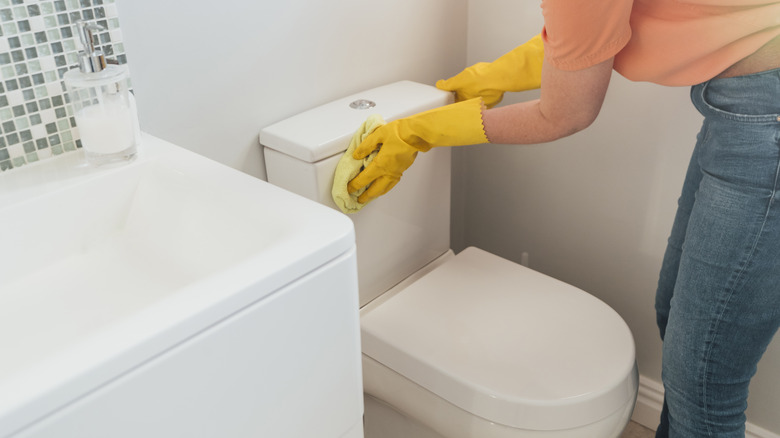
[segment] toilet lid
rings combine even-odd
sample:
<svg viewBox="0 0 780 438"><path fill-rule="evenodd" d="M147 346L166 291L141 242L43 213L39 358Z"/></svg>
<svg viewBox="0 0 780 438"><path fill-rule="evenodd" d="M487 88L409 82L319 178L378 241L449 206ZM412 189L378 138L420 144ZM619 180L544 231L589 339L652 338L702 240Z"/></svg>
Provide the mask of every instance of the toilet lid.
<svg viewBox="0 0 780 438"><path fill-rule="evenodd" d="M551 430L577 427L603 419L633 400L636 384L634 343L630 330L614 310L596 298L574 287L476 248L468 248L361 317L363 353L460 408L494 422L513 427L536 430Z"/></svg>

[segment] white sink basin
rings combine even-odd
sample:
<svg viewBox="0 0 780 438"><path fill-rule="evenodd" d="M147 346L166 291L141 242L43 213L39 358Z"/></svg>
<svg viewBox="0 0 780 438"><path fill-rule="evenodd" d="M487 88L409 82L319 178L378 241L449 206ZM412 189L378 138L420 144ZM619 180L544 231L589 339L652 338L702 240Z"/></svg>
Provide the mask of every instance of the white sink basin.
<svg viewBox="0 0 780 438"><path fill-rule="evenodd" d="M142 154L133 162L110 168L90 168L81 164L81 154L73 153L0 175L0 227L3 237L0 246L0 437L5 437L128 370L352 250L355 244L351 221L333 211L153 137L144 136Z"/></svg>

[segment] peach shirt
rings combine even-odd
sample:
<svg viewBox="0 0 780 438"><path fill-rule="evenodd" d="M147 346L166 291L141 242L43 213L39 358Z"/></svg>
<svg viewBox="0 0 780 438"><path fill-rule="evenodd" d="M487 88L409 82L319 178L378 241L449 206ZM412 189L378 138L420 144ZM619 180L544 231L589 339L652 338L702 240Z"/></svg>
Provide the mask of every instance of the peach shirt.
<svg viewBox="0 0 780 438"><path fill-rule="evenodd" d="M546 22L542 34L545 43L547 60L556 67L565 70L578 70L597 64L614 56L614 69L630 80L651 82L673 86L693 85L710 79L741 59L749 55L780 34L780 1L774 0L542 0L541 7Z"/></svg>

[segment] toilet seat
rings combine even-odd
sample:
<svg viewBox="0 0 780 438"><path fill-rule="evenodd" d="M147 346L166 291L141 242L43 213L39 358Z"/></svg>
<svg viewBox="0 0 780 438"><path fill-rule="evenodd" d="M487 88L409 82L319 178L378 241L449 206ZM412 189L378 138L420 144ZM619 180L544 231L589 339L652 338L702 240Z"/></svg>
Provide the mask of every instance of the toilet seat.
<svg viewBox="0 0 780 438"><path fill-rule="evenodd" d="M364 313L361 318L363 354L459 408L492 422L519 429L556 430L579 427L599 421L632 403L636 386L634 343L629 329L615 311L594 297L574 287L476 248L468 248L377 306Z"/></svg>

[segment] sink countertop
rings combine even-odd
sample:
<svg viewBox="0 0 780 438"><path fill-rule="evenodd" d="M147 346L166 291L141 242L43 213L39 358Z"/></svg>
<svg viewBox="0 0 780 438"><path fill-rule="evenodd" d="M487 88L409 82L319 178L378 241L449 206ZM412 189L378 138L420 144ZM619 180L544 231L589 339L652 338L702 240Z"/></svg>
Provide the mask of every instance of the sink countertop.
<svg viewBox="0 0 780 438"><path fill-rule="evenodd" d="M81 152L70 153L0 175L0 228L8 237L0 248L0 437L15 431L41 412L49 411L101 385L211 325L270 294L352 249L355 243L352 222L342 214L145 133L140 154L133 162L111 167L91 168L82 164ZM83 224L91 218L90 202L110 203L125 196L110 211L118 225ZM73 254L49 249L69 245L75 248ZM75 212L74 203L86 203L87 207ZM71 236L83 231L87 237Z"/></svg>

